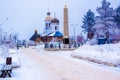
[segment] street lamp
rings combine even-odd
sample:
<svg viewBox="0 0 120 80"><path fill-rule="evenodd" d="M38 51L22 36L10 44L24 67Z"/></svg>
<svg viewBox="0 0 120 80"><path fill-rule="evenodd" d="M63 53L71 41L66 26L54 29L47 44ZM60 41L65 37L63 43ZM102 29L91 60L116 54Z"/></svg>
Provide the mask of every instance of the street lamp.
<svg viewBox="0 0 120 80"><path fill-rule="evenodd" d="M71 24L71 26L73 26L74 38L74 47L76 47L76 32L75 34L76 31L75 26L79 25L77 24L73 25L75 24Z"/></svg>

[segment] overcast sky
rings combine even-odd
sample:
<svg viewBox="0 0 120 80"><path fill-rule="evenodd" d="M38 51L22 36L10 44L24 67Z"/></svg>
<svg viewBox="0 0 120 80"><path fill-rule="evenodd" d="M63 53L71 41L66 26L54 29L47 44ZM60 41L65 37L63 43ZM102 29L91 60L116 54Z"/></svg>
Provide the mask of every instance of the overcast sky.
<svg viewBox="0 0 120 80"><path fill-rule="evenodd" d="M69 23L70 35L72 35L74 34L73 30L73 26L71 26L72 23L75 27L75 32L76 35L80 34L81 29L80 28L81 24L82 26L82 19L84 14L90 9L95 13L97 13L96 10L96 8L101 6L101 1L103 0L0 0L0 25L1 23L0 27L4 30L2 31L10 33L10 30L12 30L12 32L17 32L19 34L19 38L22 39L29 39L33 34L35 29L37 29L40 34L41 32L42 34L45 23L44 20L46 16L46 14L48 10L48 7L51 14L51 16L54 17L54 13L56 13L56 17L60 20L60 31L63 32L63 9L65 4L66 4L69 10ZM119 5L120 1L118 0L106 0L110 2L111 2L111 7L115 8ZM5 19L8 18L8 20ZM77 27L76 25L77 23Z"/></svg>

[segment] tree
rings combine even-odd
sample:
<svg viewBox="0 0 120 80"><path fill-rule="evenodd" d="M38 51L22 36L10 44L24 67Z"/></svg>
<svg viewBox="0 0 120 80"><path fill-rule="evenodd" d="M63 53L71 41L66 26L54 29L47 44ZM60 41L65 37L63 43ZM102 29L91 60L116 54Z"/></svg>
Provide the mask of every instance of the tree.
<svg viewBox="0 0 120 80"><path fill-rule="evenodd" d="M83 36L81 35L82 36L78 35L77 38L77 42L82 42L83 40Z"/></svg>
<svg viewBox="0 0 120 80"><path fill-rule="evenodd" d="M98 12L99 16L96 17L96 25L95 26L97 35L99 39L102 38L106 39L106 41L108 41L111 34L114 34L114 31L116 27L116 22L115 24L113 15L114 11L113 8L110 8L110 2L108 2L105 0L102 1L102 6L97 8L96 11Z"/></svg>
<svg viewBox="0 0 120 80"><path fill-rule="evenodd" d="M2 28L0 28L0 47L2 44Z"/></svg>
<svg viewBox="0 0 120 80"><path fill-rule="evenodd" d="M95 21L94 18L95 18L94 14L91 10L87 10L89 11L85 14L87 15L84 15L82 28L84 29L84 32L87 32L87 37L88 39L92 39L92 38L94 34L93 26L95 25Z"/></svg>
<svg viewBox="0 0 120 80"><path fill-rule="evenodd" d="M117 24L118 28L120 28L120 4L115 10L115 14L114 15L115 21Z"/></svg>
<svg viewBox="0 0 120 80"><path fill-rule="evenodd" d="M13 41L16 43L18 39L18 33L15 33L13 36Z"/></svg>

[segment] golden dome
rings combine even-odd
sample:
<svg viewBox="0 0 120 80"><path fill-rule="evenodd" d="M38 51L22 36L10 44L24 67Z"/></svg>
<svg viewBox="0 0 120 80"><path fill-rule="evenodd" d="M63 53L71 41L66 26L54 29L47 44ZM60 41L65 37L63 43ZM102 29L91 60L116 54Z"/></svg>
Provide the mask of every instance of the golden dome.
<svg viewBox="0 0 120 80"><path fill-rule="evenodd" d="M52 20L52 18L50 16L51 14L48 10L47 14L47 18L46 16L45 21L48 20Z"/></svg>
<svg viewBox="0 0 120 80"><path fill-rule="evenodd" d="M51 20L53 19L49 16L48 15L45 19L45 21L47 20Z"/></svg>

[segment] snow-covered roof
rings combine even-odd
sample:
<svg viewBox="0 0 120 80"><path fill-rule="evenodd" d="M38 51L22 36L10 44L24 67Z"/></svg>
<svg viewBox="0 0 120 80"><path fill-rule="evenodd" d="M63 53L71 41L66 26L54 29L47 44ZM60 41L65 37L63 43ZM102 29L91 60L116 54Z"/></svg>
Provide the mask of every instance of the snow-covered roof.
<svg viewBox="0 0 120 80"><path fill-rule="evenodd" d="M52 33L44 33L40 35L43 36L41 37L47 36Z"/></svg>
<svg viewBox="0 0 120 80"><path fill-rule="evenodd" d="M35 32L30 39L30 40L34 41L38 38L40 38L40 36L37 32L36 30Z"/></svg>
<svg viewBox="0 0 120 80"><path fill-rule="evenodd" d="M49 36L58 37L62 37L63 35L61 32L57 31L55 32L54 32L48 35Z"/></svg>

